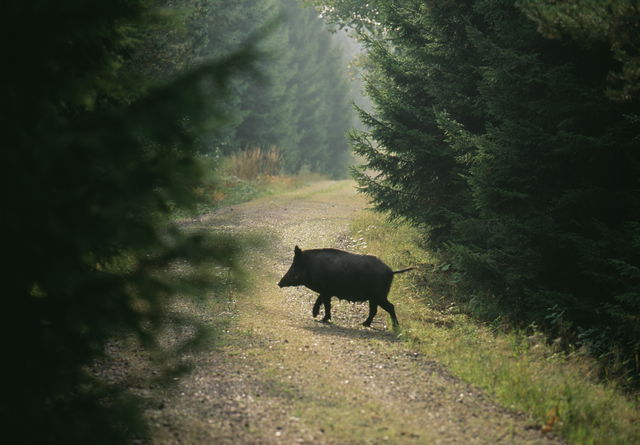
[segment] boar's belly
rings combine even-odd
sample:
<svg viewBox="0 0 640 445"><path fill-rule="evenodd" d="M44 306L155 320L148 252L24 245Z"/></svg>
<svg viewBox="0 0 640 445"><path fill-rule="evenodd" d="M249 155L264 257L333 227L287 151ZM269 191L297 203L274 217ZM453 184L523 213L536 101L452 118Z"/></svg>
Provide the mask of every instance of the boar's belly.
<svg viewBox="0 0 640 445"><path fill-rule="evenodd" d="M335 296L340 299L349 301L354 302L363 302L368 300L372 297L361 295L344 295L336 294Z"/></svg>
<svg viewBox="0 0 640 445"><path fill-rule="evenodd" d="M335 285L335 283L325 283L308 286L306 286L322 295L334 296L340 299L357 302L358 301L366 301L370 299L376 299L378 293L375 289L371 289L367 286L350 285L346 285L343 283L340 285Z"/></svg>

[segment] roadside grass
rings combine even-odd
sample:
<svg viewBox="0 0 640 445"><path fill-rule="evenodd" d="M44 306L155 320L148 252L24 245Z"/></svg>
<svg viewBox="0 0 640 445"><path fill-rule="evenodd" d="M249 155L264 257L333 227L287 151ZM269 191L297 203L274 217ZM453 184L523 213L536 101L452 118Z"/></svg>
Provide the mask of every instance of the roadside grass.
<svg viewBox="0 0 640 445"><path fill-rule="evenodd" d="M352 222L349 250L377 255L394 269L418 265L419 271L396 277L391 295L401 323L399 337L421 352L446 366L456 376L483 389L502 405L525 413L545 431L551 431L563 437L571 443L585 445L640 444L640 400L637 395L625 394L615 381L606 382L598 379L599 370L596 362L578 350L569 353L558 349L541 334L507 329L474 320L447 299L446 295L457 291L446 265L440 265L424 250L420 248L420 232L404 223L388 221L383 214L367 210Z"/></svg>
<svg viewBox="0 0 640 445"><path fill-rule="evenodd" d="M277 194L301 188L305 185L325 179L324 175L303 170L294 175L283 174L283 163L282 158L277 148L262 149L258 147L243 151L224 157L204 157L200 159L201 165L205 172L205 177L202 185L198 192L203 198L204 203L199 205L197 213L206 213L222 206L238 204L269 195Z"/></svg>
<svg viewBox="0 0 640 445"><path fill-rule="evenodd" d="M303 172L293 175L262 175L251 178L241 178L223 171L218 177L214 177L198 191L204 199L204 203L199 204L196 210L196 214L202 214L210 212L220 207L239 204L266 196L278 194L299 189L309 184L326 179L325 177L317 173Z"/></svg>

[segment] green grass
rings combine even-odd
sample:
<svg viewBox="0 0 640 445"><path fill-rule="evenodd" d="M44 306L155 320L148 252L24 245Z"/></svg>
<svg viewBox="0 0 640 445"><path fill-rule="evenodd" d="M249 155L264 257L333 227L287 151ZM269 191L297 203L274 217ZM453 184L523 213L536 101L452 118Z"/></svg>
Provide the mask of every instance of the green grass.
<svg viewBox="0 0 640 445"><path fill-rule="evenodd" d="M208 175L205 182L210 185L203 187L202 192L209 204L205 204L205 210L222 206L238 204L262 197L298 189L306 185L326 178L320 174L307 171L302 171L294 175L283 174L283 159L278 149L274 146L267 149L257 147L234 153L222 158L203 158L201 162Z"/></svg>
<svg viewBox="0 0 640 445"><path fill-rule="evenodd" d="M210 187L205 187L200 191L204 196L204 203L199 205L196 214L202 214L210 212L220 207L238 204L260 198L265 196L274 195L298 189L310 183L322 180L326 178L321 175L313 173L301 173L293 176L282 175L274 176L261 176L251 179L244 179L229 174L225 174L220 178Z"/></svg>
<svg viewBox="0 0 640 445"><path fill-rule="evenodd" d="M256 149L223 158L204 156L198 160L203 176L199 187L195 190L200 198L194 209L187 210L181 209L174 209L174 217L178 219L197 216L212 212L221 207L234 205L246 202L266 196L279 194L299 189L309 184L328 179L321 174L307 171L302 171L296 174L282 174L279 162L272 159L268 162L263 159L274 156L274 149L262 153L260 149ZM270 164L270 168L265 168L263 164Z"/></svg>
<svg viewBox="0 0 640 445"><path fill-rule="evenodd" d="M472 384L479 386L504 406L527 413L542 426L552 419L554 409L558 414L551 429L572 443L586 445L640 444L640 405L638 396L625 395L615 382L604 382L598 379L597 364L580 350L572 353L563 352L551 345L539 334L532 335L479 322L466 315L448 300L447 295L456 292L455 284L447 282L446 266L439 265L427 252L420 248L420 232L405 224L388 222L384 216L367 210L351 224L351 250L373 254L380 257L394 269L419 264L419 271L397 277L390 297L396 306L402 326L399 335L416 349L445 365L454 374Z"/></svg>

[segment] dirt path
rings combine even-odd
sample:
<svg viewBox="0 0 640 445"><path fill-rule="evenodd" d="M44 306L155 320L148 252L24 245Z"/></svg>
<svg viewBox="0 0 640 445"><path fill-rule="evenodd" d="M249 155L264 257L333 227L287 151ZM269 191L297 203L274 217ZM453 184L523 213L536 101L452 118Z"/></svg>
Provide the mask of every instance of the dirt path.
<svg viewBox="0 0 640 445"><path fill-rule="evenodd" d="M322 247L347 247L351 241L346 234L350 220L365 204L362 197L355 194L352 182L321 182L292 193L228 208L193 223L202 227L224 227L233 231L251 230L267 233L273 243L246 263L256 279L251 291L238 299L237 316L222 347L198 356L196 368L162 404L147 412L153 423L153 443L164 444L452 444L538 444L561 443L543 435L525 416L498 407L479 391L451 376L438 364L411 350L385 327L389 319L384 311L379 311L370 329L360 326L367 314L367 306L334 301L333 324L323 325L310 317L315 294L303 288L280 289L275 284L288 268L296 243L304 249ZM399 287L396 282L390 294L390 301Z"/></svg>

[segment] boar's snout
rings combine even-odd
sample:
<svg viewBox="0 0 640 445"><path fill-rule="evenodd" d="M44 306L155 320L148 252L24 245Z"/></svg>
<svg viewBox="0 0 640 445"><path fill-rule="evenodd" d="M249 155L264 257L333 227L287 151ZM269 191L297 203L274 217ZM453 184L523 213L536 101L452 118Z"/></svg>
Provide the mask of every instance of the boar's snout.
<svg viewBox="0 0 640 445"><path fill-rule="evenodd" d="M278 282L278 286L282 288L283 287L287 287L297 285L293 282L295 281L292 276L291 272L289 272Z"/></svg>
<svg viewBox="0 0 640 445"><path fill-rule="evenodd" d="M304 272L304 268L302 260L302 253L301 249L297 246L295 246L294 253L294 260L286 274L282 278L278 283L278 287L286 287L302 285L304 284L301 276Z"/></svg>

